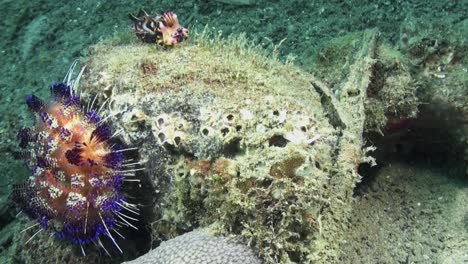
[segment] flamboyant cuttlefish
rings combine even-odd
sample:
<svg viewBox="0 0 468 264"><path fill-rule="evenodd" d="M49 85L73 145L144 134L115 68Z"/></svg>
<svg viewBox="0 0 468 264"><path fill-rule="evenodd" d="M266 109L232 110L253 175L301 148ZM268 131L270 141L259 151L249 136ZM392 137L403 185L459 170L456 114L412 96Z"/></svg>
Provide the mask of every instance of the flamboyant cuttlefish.
<svg viewBox="0 0 468 264"><path fill-rule="evenodd" d="M136 17L132 14L128 14L129 18L133 21L133 31L142 41L149 43L157 43L164 46L172 46L185 40L188 36L188 30L180 25L176 14L170 11L166 11L160 16L151 16L142 9L141 9Z"/></svg>

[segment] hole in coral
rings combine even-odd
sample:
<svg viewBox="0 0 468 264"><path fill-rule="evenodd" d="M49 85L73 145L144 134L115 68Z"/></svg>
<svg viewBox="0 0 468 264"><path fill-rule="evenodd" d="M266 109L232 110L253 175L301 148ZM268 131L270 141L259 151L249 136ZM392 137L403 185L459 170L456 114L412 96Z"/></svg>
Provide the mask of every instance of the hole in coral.
<svg viewBox="0 0 468 264"><path fill-rule="evenodd" d="M237 132L240 132L242 130L242 126L240 125L238 125L235 127Z"/></svg>
<svg viewBox="0 0 468 264"><path fill-rule="evenodd" d="M227 121L230 122L234 121L234 115L232 114L228 114L226 117Z"/></svg>
<svg viewBox="0 0 468 264"><path fill-rule="evenodd" d="M273 135L269 140L269 146L284 147L286 146L289 141L282 135Z"/></svg>
<svg viewBox="0 0 468 264"><path fill-rule="evenodd" d="M166 139L166 135L162 132L161 131L158 135L158 139L159 139L161 143L165 141Z"/></svg>
<svg viewBox="0 0 468 264"><path fill-rule="evenodd" d="M273 113L273 115L278 116L279 116L279 111L278 110L274 110Z"/></svg>
<svg viewBox="0 0 468 264"><path fill-rule="evenodd" d="M264 180L258 182L260 186L261 187L266 189L266 188L270 187L271 183L272 185L273 180L269 178L267 178L263 179Z"/></svg>
<svg viewBox="0 0 468 264"><path fill-rule="evenodd" d="M315 166L317 169L321 169L321 166L319 162L317 161L315 161Z"/></svg>
<svg viewBox="0 0 468 264"><path fill-rule="evenodd" d="M225 157L231 158L241 153L241 145L240 147L241 138L236 138L232 140L229 143L224 146L223 152Z"/></svg>
<svg viewBox="0 0 468 264"><path fill-rule="evenodd" d="M220 131L222 136L225 137L227 136L230 131L229 127L223 127Z"/></svg>
<svg viewBox="0 0 468 264"><path fill-rule="evenodd" d="M207 128L203 128L201 131L202 135L204 136L208 136L209 134L209 129Z"/></svg>
<svg viewBox="0 0 468 264"><path fill-rule="evenodd" d="M157 119L157 122L159 126L162 126L165 122L164 118L161 117Z"/></svg>
<svg viewBox="0 0 468 264"><path fill-rule="evenodd" d="M179 136L175 136L173 140L174 140L175 145L177 145L178 146L181 142L181 137Z"/></svg>

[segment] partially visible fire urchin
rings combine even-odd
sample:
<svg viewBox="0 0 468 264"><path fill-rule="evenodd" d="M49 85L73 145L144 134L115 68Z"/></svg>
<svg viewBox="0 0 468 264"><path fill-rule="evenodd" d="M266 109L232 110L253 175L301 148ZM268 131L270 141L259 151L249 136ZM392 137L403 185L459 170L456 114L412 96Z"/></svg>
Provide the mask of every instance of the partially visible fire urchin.
<svg viewBox="0 0 468 264"><path fill-rule="evenodd" d="M79 244L84 255L83 245L91 243L98 244L109 254L102 244L100 237L104 235L111 239L118 250L122 253L121 249L114 238L114 234L123 237L115 228L122 226L136 227L130 223L138 219L127 214L139 215L137 206L126 201L121 192L121 184L126 181L139 181L131 178L137 169L132 168L139 163L125 163L123 152L127 150L118 145L111 145L110 141L117 133L112 134L111 129L99 115L100 110L92 110L93 102L85 108L77 91L77 87L84 68L79 73L75 80L71 78L77 63L75 61L70 68L62 83L55 83L51 88L52 99L47 103L32 95L27 97L27 104L35 117L35 127L20 130L18 136L20 147L25 149L25 160L32 173L25 183L15 186L14 196L22 211L39 222L29 228L37 226L41 227L26 243L43 230L51 230L57 238Z"/></svg>

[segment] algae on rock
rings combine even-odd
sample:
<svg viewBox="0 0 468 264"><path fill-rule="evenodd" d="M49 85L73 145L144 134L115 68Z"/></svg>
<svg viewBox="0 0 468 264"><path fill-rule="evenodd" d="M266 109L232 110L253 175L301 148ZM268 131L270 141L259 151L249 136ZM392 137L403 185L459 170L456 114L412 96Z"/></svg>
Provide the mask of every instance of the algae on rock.
<svg viewBox="0 0 468 264"><path fill-rule="evenodd" d="M172 50L138 43L119 45L117 41L104 42L92 48L86 62L88 66L83 82L84 91L89 97L102 92L99 101L109 100L105 108L114 127L121 128L124 141L130 145L139 146L141 159L146 162L144 177L148 177L154 186L155 192L144 194L153 197L156 219L145 219L151 226L155 246L160 242L200 227L209 227L220 235L234 236L252 248L267 263L303 263L336 261L342 236L346 229L345 221L349 213L353 189L360 178L356 170L358 164L369 160L362 148L365 117L364 102L371 82L373 62L378 45L376 32L368 32L359 39L358 56L351 61L347 78L343 79L342 98L338 101L329 88L311 75L288 63L284 64L253 47L241 36L225 39L211 38L203 33Z"/></svg>
<svg viewBox="0 0 468 264"><path fill-rule="evenodd" d="M382 134L390 123L395 120L415 118L417 116L419 101L416 95L416 91L418 86L410 71L409 62L402 54L383 41L379 38L379 42L376 46L371 57L372 61L369 65L369 69L371 72L368 89L364 91L366 119L365 131L372 132L378 132ZM362 41L366 33L363 32L359 33L352 33L332 40L327 47L320 52L314 65L313 64L312 72L322 79L330 88L333 92L335 97L340 101L344 99L350 95L343 92L343 81L350 77L349 75L352 74L351 67L358 57L359 51L363 45Z"/></svg>

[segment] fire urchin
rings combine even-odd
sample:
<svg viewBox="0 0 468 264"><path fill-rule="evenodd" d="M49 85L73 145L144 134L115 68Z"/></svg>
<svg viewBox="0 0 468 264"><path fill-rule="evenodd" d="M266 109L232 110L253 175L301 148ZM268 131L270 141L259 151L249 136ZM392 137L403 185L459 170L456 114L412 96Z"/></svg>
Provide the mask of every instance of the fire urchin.
<svg viewBox="0 0 468 264"><path fill-rule="evenodd" d="M18 134L21 148L25 149L24 158L32 174L26 182L15 186L14 197L24 213L39 222L29 228L42 227L30 237L27 243L43 230L51 230L57 238L78 244L85 256L83 246L92 242L99 245L109 254L101 242L101 235L107 236L122 254L121 249L114 238L114 234L123 237L118 231L118 227L127 226L137 228L130 222L138 220L128 214L139 215L139 210L136 205L128 202L120 190L123 182L138 182L138 179L133 178L138 162L131 163L124 161L123 152L134 148L123 149L120 145L113 144L109 141L119 133L112 133L110 127L104 122L110 117L102 118L98 115L104 104L97 110L92 109L96 96L91 104L85 107L77 93L78 84L84 68L79 73L75 79L71 78L77 63L71 65L62 83L56 83L50 88L52 97L48 103L33 95L28 96L26 102L35 117L35 125L31 128L22 129Z"/></svg>

